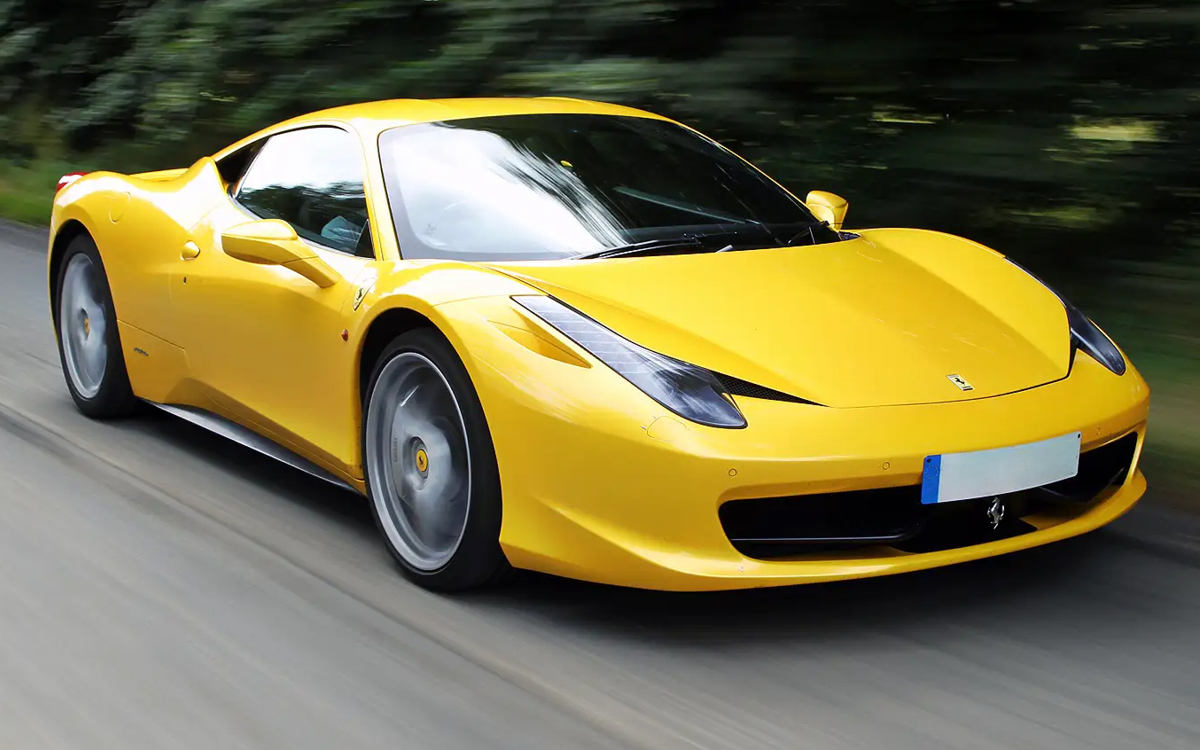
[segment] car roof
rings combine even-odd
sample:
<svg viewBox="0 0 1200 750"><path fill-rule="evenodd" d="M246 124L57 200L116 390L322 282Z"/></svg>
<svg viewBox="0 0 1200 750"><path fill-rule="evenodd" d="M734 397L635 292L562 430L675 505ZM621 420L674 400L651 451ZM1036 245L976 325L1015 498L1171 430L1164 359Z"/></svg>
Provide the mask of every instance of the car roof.
<svg viewBox="0 0 1200 750"><path fill-rule="evenodd" d="M352 125L366 137L371 137L388 128L414 124L478 117L541 114L584 114L638 117L665 120L669 118L627 106L565 97L492 98L400 99L353 104L306 114L284 121L245 138L221 151L214 157L219 158L272 133L312 124L339 122Z"/></svg>
<svg viewBox="0 0 1200 750"><path fill-rule="evenodd" d="M419 123L476 117L528 114L553 114L568 113L659 117L650 113L621 105L563 97L534 97L525 98L510 97L502 98L412 99L380 101L344 106L302 116L289 122L323 119L380 121L388 125Z"/></svg>

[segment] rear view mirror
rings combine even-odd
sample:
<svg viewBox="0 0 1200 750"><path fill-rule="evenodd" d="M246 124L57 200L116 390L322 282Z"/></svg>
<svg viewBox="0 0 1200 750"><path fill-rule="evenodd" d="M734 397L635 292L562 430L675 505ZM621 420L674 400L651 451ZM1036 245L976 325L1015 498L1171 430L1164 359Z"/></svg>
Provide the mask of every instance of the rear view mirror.
<svg viewBox="0 0 1200 750"><path fill-rule="evenodd" d="M836 230L841 230L848 207L848 202L843 198L833 193L824 191L811 191L806 198L806 205L818 219L826 221Z"/></svg>
<svg viewBox="0 0 1200 750"><path fill-rule="evenodd" d="M292 226L280 220L258 220L230 228L221 235L222 250L229 256L242 261L262 265L281 265L308 279L322 288L328 288L336 283L338 276L332 268L317 256L313 249L300 240Z"/></svg>

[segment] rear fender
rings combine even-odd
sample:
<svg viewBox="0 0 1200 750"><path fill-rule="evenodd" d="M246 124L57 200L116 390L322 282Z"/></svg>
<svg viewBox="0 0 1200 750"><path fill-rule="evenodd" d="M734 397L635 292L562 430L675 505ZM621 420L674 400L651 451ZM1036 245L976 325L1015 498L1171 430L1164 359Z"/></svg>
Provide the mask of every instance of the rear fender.
<svg viewBox="0 0 1200 750"><path fill-rule="evenodd" d="M181 252L193 228L222 200L227 200L222 179L213 160L206 156L188 169L129 176L108 172L94 173L75 181L56 196L52 216L49 270L52 288L62 252L76 232L86 231L96 243L105 266L118 320L175 344L170 308L170 276L182 261Z"/></svg>

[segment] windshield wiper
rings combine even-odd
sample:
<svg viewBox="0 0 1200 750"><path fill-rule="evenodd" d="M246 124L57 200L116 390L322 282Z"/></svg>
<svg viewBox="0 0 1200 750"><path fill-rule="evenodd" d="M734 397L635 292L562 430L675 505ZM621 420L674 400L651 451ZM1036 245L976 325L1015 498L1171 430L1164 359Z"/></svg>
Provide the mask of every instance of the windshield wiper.
<svg viewBox="0 0 1200 750"><path fill-rule="evenodd" d="M657 252L679 248L691 248L702 249L706 246L701 241L702 235L691 235L683 237L654 239L631 244L582 254L574 256L574 260L595 259L653 254Z"/></svg>
<svg viewBox="0 0 1200 750"><path fill-rule="evenodd" d="M828 221L815 221L806 225L802 229L789 239L785 246L790 247L794 245L797 241L806 235L810 238L812 244L818 244L815 232L816 229L820 228L829 227Z"/></svg>

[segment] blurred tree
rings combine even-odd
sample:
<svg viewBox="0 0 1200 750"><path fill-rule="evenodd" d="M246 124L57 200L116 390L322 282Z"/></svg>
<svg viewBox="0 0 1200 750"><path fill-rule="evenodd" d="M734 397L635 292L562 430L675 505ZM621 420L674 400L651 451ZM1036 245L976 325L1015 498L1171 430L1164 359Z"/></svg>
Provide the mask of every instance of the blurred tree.
<svg viewBox="0 0 1200 750"><path fill-rule="evenodd" d="M86 152L125 144L122 168L174 166L286 116L341 103L383 98L499 94L557 94L626 102L671 114L721 139L801 193L820 186L852 198L852 224L927 226L974 236L1035 265L1050 277L1084 286L1092 271L1106 272L1118 262L1155 262L1187 252L1197 232L1200 162L1200 15L1193 0L1098 5L1088 0L818 0L802 3L763 0L142 0L0 0L0 145L6 158L27 158L58 146Z"/></svg>

